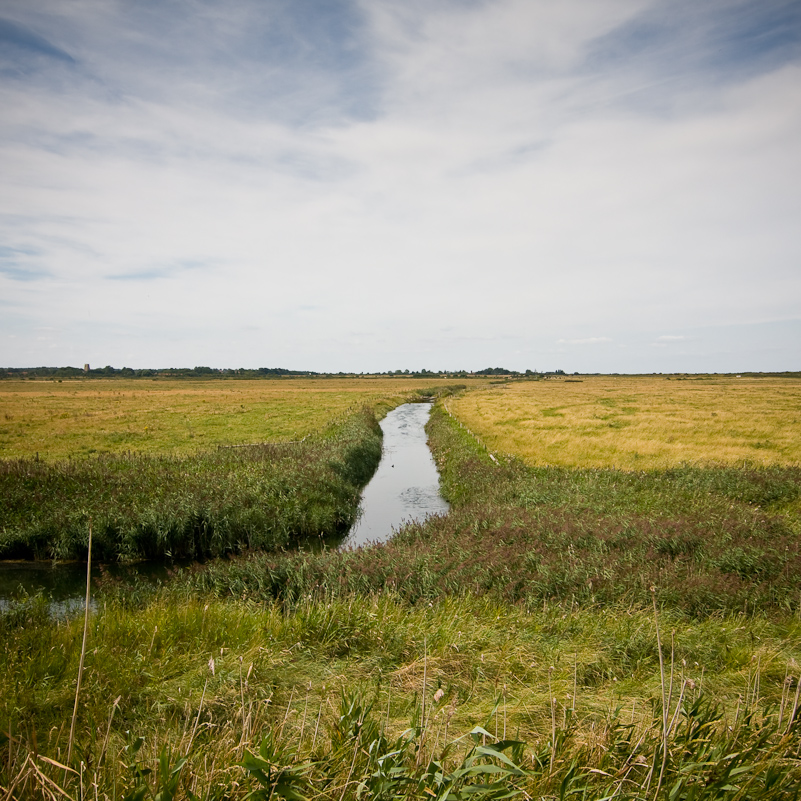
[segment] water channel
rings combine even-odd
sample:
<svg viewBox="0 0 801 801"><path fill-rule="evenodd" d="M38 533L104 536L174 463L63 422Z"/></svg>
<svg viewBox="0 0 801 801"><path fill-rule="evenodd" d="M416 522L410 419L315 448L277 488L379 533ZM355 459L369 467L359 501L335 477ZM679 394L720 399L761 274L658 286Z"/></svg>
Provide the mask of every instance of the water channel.
<svg viewBox="0 0 801 801"><path fill-rule="evenodd" d="M410 403L399 406L388 414L380 423L383 433L383 453L378 469L363 492L359 517L341 544L340 548L353 548L370 543L387 541L404 522L419 521L430 515L447 513L449 506L439 493L439 475L428 445L424 427L431 413L431 403ZM11 599L39 592L51 599L51 609L57 616L82 609L85 592L86 563L16 562L0 562L0 610L7 607ZM93 566L93 577L100 577L102 569L121 579L137 577L154 582L167 578L169 566L159 563L137 563L130 565Z"/></svg>
<svg viewBox="0 0 801 801"><path fill-rule="evenodd" d="M353 548L370 543L387 541L404 522L419 521L430 515L448 513L449 505L439 494L439 474L428 446L425 429L431 410L431 403L408 403L395 408L380 423L383 433L383 454L378 469L363 492L359 517L340 547Z"/></svg>
<svg viewBox="0 0 801 801"><path fill-rule="evenodd" d="M0 561L0 611L8 607L12 600L39 593L50 600L51 614L58 617L83 609L86 589L86 562L57 563L46 561ZM92 565L93 582L104 574L125 582L142 580L153 583L166 580L172 566L161 562L139 562L130 564L122 564Z"/></svg>

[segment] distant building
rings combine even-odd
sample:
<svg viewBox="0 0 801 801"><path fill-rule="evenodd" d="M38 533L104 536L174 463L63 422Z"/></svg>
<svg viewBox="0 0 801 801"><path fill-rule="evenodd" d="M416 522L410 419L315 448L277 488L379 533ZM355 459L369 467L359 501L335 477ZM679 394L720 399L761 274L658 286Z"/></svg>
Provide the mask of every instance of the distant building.
<svg viewBox="0 0 801 801"><path fill-rule="evenodd" d="M88 373L90 369L90 365L87 363L85 363L83 369L85 373Z"/></svg>

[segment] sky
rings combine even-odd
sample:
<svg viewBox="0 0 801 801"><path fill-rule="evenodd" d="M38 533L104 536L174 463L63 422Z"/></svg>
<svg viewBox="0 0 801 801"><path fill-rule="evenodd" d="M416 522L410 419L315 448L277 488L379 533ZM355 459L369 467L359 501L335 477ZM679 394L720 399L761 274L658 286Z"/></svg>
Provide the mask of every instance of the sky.
<svg viewBox="0 0 801 801"><path fill-rule="evenodd" d="M489 367L576 372L723 372L801 370L801 3L793 0L307 0L0 0L0 366L273 367L318 371L473 370Z"/></svg>

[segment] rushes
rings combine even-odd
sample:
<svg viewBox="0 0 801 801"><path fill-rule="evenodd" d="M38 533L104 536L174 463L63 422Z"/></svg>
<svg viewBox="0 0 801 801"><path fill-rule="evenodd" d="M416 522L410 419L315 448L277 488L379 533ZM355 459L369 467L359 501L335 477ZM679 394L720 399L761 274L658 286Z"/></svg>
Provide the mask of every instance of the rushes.
<svg viewBox="0 0 801 801"><path fill-rule="evenodd" d="M186 558L201 559L249 549L278 549L345 533L355 517L360 490L377 466L381 451L381 432L372 412L366 408L333 425L321 435L301 442L211 451L191 458L124 456L50 464L31 461L0 462L0 558L83 558L86 553L86 527L88 518L93 519L95 556L99 560Z"/></svg>
<svg viewBox="0 0 801 801"><path fill-rule="evenodd" d="M533 614L480 601L446 599L430 607L412 608L390 598L357 598L331 602L335 617L358 620L373 648L337 661L324 658L326 646L308 625L328 604L310 601L296 611L212 600L204 618L202 605L189 602L181 640L162 621L176 609L175 597L165 592L137 613L110 608L97 613L97 652L87 652L86 715L75 736L81 767L64 777L58 731L51 728L60 711L47 702L44 688L27 721L6 726L13 709L21 708L19 696L4 700L0 742L0 798L80 796L80 786L97 788L97 797L225 798L264 797L339 799L555 797L647 799L789 799L801 780L801 730L793 716L798 668L778 659L777 634L762 622L728 617L701 625L666 612L659 613L659 628L676 628L674 658L660 672L652 612L630 608L613 611L550 608ZM691 665L714 627L749 627L760 648L717 670L703 693L684 673L683 658ZM598 684L589 668L603 657L589 648L610 625L608 649L640 629L650 631L652 660L609 662L605 680ZM3 698L20 693L22 663L3 657ZM63 634L66 626L42 623L33 634L45 654ZM753 687L758 672L761 692L750 691L747 713L733 714L738 680ZM32 639L23 628L5 633L9 646L17 650ZM682 681L677 697L665 705L659 677L668 696L670 671ZM378 641L378 632L393 629L397 651ZM156 624L165 641L150 654L147 647ZM34 723L41 735L37 754L30 739ZM209 652L215 653L215 674L207 666ZM618 676L616 702L607 701ZM721 644L720 658L733 658ZM109 691L123 695L113 705ZM80 626L70 627L79 643Z"/></svg>

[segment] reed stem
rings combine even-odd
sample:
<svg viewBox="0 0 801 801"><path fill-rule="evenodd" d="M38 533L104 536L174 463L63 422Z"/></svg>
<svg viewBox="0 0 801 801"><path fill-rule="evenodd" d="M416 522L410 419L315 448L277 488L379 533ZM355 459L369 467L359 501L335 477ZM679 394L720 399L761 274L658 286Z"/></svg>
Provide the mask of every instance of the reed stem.
<svg viewBox="0 0 801 801"><path fill-rule="evenodd" d="M75 698L68 743L67 766L71 763L72 753L82 679L86 649L90 609L91 569L92 539L92 525L90 520L89 529L87 560L86 589L85 602L85 611L82 643L76 689Z"/></svg>

